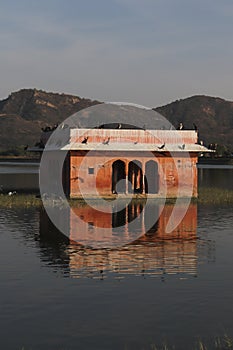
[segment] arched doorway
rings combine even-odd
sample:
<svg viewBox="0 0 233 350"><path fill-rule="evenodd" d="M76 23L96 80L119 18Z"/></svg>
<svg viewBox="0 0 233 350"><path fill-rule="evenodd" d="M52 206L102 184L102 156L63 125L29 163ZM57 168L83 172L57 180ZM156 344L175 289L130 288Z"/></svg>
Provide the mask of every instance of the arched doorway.
<svg viewBox="0 0 233 350"><path fill-rule="evenodd" d="M134 160L130 162L129 161L128 172L128 193L143 193L143 183L142 164L138 160Z"/></svg>
<svg viewBox="0 0 233 350"><path fill-rule="evenodd" d="M158 166L157 162L151 160L146 163L145 172L145 193L151 194L155 194L159 192L159 183Z"/></svg>
<svg viewBox="0 0 233 350"><path fill-rule="evenodd" d="M125 193L126 191L126 177L125 164L123 161L119 160L116 161L112 163L112 193ZM121 181L122 180L123 180L125 181ZM121 182L119 183L120 180Z"/></svg>

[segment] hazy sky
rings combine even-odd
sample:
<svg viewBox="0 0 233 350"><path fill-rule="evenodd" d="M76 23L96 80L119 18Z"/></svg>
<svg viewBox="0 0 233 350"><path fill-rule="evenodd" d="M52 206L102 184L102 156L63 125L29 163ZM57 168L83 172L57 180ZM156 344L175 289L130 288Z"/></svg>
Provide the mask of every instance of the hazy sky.
<svg viewBox="0 0 233 350"><path fill-rule="evenodd" d="M105 101L128 101L152 107L165 104L171 101L196 94L205 94L233 100L233 0L227 0L24 0L0 0L0 99L7 97L12 91L30 87L56 92L63 92Z"/></svg>

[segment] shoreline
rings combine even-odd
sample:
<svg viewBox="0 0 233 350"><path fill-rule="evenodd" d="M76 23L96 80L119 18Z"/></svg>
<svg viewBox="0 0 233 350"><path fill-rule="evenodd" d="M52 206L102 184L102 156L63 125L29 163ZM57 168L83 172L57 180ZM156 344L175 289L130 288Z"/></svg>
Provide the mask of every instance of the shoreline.
<svg viewBox="0 0 233 350"><path fill-rule="evenodd" d="M199 190L198 197L187 198L183 197L175 198L166 198L134 197L132 199L133 202L137 202L156 201L159 205L159 202L163 204L165 201L165 204L175 204L177 199L181 202L186 202L190 200L191 203L197 203L197 205L233 205L233 189L231 191L219 188L200 188ZM7 194L0 194L0 208L6 208L19 207L23 208L36 207L42 207L43 205L42 199L36 194L18 194L10 196ZM71 207L79 204L83 205L86 204L85 199L81 198L73 198L68 200L69 204L70 202ZM105 200L109 202L113 201L116 197L115 194L114 196L104 197L91 197L87 199L94 202L98 202L98 200ZM50 199L48 203L54 206L58 206L61 204L59 200L53 199L55 200ZM128 199L123 197L119 199L123 201Z"/></svg>
<svg viewBox="0 0 233 350"><path fill-rule="evenodd" d="M38 157L25 157L27 156L23 157L14 157L8 156L10 157L4 156L0 156L0 163L6 163L4 162L15 163L40 163L40 158Z"/></svg>
<svg viewBox="0 0 233 350"><path fill-rule="evenodd" d="M197 165L207 164L212 165L218 164L221 165L233 165L233 157L212 157L214 158L208 157L200 157L199 156ZM21 163L30 162L40 162L40 156L36 155L38 156L0 156L0 162L23 162Z"/></svg>
<svg viewBox="0 0 233 350"><path fill-rule="evenodd" d="M203 157L199 157L198 160L197 166L200 165L233 165L233 158L220 157L212 158Z"/></svg>

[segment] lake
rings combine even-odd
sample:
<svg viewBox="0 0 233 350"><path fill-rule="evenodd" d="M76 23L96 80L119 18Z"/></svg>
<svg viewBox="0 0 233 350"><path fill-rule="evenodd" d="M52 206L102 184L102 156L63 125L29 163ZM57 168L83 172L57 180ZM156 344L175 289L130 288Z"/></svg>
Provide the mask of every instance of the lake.
<svg viewBox="0 0 233 350"><path fill-rule="evenodd" d="M44 210L37 208L16 208L0 209L0 264L1 268L0 311L0 336L2 349L95 349L99 350L132 349L152 349L151 344L161 345L165 342L170 345L182 350L193 349L198 339L202 339L208 344L213 342L214 337L226 333L233 337L233 253L233 206L201 205L192 204L188 206L185 215L179 224L170 233L166 232L168 220L174 208L172 204L163 207L155 201L145 208L139 201L127 207L118 214L100 214L86 206L76 206L73 211L85 222L89 234L95 236L96 227L103 227L111 229L112 235L133 238L129 235L135 232L135 240L119 248L105 249L85 247L78 245L75 239L79 237L74 220L69 221L69 237L60 234L48 218ZM199 185L233 189L233 168L215 169L202 167L199 171ZM17 177L24 176L23 169L19 167L18 172L10 172ZM39 176L34 168L25 172L33 177ZM140 218L132 230L130 224L136 217ZM156 217L159 212L159 219L150 225L150 217ZM0 171L0 180L5 173ZM37 190L36 186L27 190ZM182 203L178 209L182 210Z"/></svg>
<svg viewBox="0 0 233 350"><path fill-rule="evenodd" d="M5 192L17 190L17 192L39 193L39 163L31 162L26 163L18 162L0 162L0 191ZM232 179L233 173L233 165L214 165L200 164L198 167L199 184L205 186L210 186L208 187L216 186L222 188L229 188L233 189L233 183ZM228 175L225 177L222 176L223 170L226 170Z"/></svg>
<svg viewBox="0 0 233 350"><path fill-rule="evenodd" d="M0 162L0 191L5 192L17 190L17 192L22 192L27 193L25 192L33 193L39 191L39 163L31 162L26 163L18 162L12 162Z"/></svg>

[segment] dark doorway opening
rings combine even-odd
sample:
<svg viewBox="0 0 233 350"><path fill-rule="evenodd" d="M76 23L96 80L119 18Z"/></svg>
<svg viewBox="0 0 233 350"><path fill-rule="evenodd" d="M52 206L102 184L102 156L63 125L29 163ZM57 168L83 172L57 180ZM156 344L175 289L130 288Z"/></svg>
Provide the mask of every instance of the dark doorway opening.
<svg viewBox="0 0 233 350"><path fill-rule="evenodd" d="M125 163L119 159L112 164L112 193L125 193L126 191L126 178Z"/></svg>
<svg viewBox="0 0 233 350"><path fill-rule="evenodd" d="M125 228L125 226L127 222L126 207L121 210L113 212L112 215L112 224L113 232L122 232Z"/></svg>
<svg viewBox="0 0 233 350"><path fill-rule="evenodd" d="M128 193L143 193L143 180L142 165L140 161L134 160L129 163L128 170Z"/></svg>
<svg viewBox="0 0 233 350"><path fill-rule="evenodd" d="M154 203L147 203L144 210L144 219L145 231L147 236L152 236L157 233L159 220L159 208L158 204Z"/></svg>
<svg viewBox="0 0 233 350"><path fill-rule="evenodd" d="M158 166L157 162L151 160L146 163L145 172L145 193L150 194L155 194L159 192L159 183Z"/></svg>

